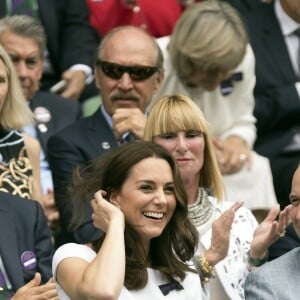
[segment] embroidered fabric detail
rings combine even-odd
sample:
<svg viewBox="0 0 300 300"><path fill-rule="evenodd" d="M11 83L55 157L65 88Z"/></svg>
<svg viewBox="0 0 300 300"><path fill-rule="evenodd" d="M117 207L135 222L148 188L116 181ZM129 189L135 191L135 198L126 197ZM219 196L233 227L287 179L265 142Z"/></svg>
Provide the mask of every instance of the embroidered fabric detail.
<svg viewBox="0 0 300 300"><path fill-rule="evenodd" d="M10 193L14 195L17 195L23 198L28 198L28 199L32 198L33 190L33 180L32 169L31 164L24 146L21 150L18 158L13 158L7 162L2 162L0 165L0 190L6 192Z"/></svg>

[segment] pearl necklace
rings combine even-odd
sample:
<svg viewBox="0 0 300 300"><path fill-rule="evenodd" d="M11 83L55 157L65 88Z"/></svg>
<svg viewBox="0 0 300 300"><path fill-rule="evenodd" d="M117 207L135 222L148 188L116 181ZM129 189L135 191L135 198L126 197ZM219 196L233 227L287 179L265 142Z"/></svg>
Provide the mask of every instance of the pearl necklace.
<svg viewBox="0 0 300 300"><path fill-rule="evenodd" d="M188 205L188 216L191 221L195 226L199 226L204 224L209 220L212 215L213 211L213 206L211 202L209 201L207 192L203 188L199 188L199 190L196 202L190 205Z"/></svg>

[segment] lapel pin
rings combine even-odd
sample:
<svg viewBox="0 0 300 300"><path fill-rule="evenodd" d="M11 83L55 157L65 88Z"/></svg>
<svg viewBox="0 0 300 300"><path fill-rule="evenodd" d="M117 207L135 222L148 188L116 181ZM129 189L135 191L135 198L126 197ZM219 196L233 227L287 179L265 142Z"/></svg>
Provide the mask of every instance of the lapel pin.
<svg viewBox="0 0 300 300"><path fill-rule="evenodd" d="M37 262L36 255L31 251L26 251L22 253L21 258L21 262L22 264L25 268L30 270L35 268L37 264Z"/></svg>
<svg viewBox="0 0 300 300"><path fill-rule="evenodd" d="M102 149L107 150L111 148L110 144L108 143L110 142L105 141L101 143L101 145Z"/></svg>
<svg viewBox="0 0 300 300"><path fill-rule="evenodd" d="M37 125L38 130L43 133L47 132L48 130L47 126L43 123L41 123Z"/></svg>
<svg viewBox="0 0 300 300"><path fill-rule="evenodd" d="M36 122L41 123L46 123L50 121L51 120L51 116L50 111L46 108L42 106L39 106L34 109L34 117L36 121Z"/></svg>

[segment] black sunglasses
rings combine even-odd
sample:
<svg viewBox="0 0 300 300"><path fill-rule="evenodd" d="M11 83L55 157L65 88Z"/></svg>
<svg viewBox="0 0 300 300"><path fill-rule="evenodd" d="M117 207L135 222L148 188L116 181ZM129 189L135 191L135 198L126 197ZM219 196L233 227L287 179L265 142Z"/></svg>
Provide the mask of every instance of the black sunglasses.
<svg viewBox="0 0 300 300"><path fill-rule="evenodd" d="M125 66L114 63L109 62L100 60L97 60L96 64L101 67L101 69L105 75L106 75L111 78L116 79L120 79L124 73L128 73L131 79L135 81L140 81L145 80L152 76L154 73L158 71L158 67L154 66Z"/></svg>

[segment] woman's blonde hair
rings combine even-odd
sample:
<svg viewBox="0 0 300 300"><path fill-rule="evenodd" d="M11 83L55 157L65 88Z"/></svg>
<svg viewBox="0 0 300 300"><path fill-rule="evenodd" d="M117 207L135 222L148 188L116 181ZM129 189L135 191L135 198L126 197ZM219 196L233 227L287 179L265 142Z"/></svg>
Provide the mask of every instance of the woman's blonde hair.
<svg viewBox="0 0 300 300"><path fill-rule="evenodd" d="M172 63L179 77L186 82L199 69L205 72L216 72L220 70L231 70L237 67L242 60L246 52L246 47L248 43L247 33L238 12L232 6L225 2L213 0L207 0L190 6L181 16L176 25L171 36L168 48Z"/></svg>
<svg viewBox="0 0 300 300"><path fill-rule="evenodd" d="M144 133L144 139L147 141L153 141L155 136L173 132L194 130L203 133L205 143L204 156L204 162L201 171L199 186L208 190L218 199L222 199L224 191L222 180L222 176L219 169L213 144L211 134L209 131L209 125L202 112L196 104L189 98L183 95L174 95L170 96L164 96L155 103L148 116Z"/></svg>
<svg viewBox="0 0 300 300"><path fill-rule="evenodd" d="M9 56L2 46L0 46L0 58L6 68L8 84L8 88L7 95L1 108L0 113L0 126L4 129L10 130L11 129L22 129L25 125L30 124L34 122L33 115L25 98L22 91L18 78L11 60Z"/></svg>

